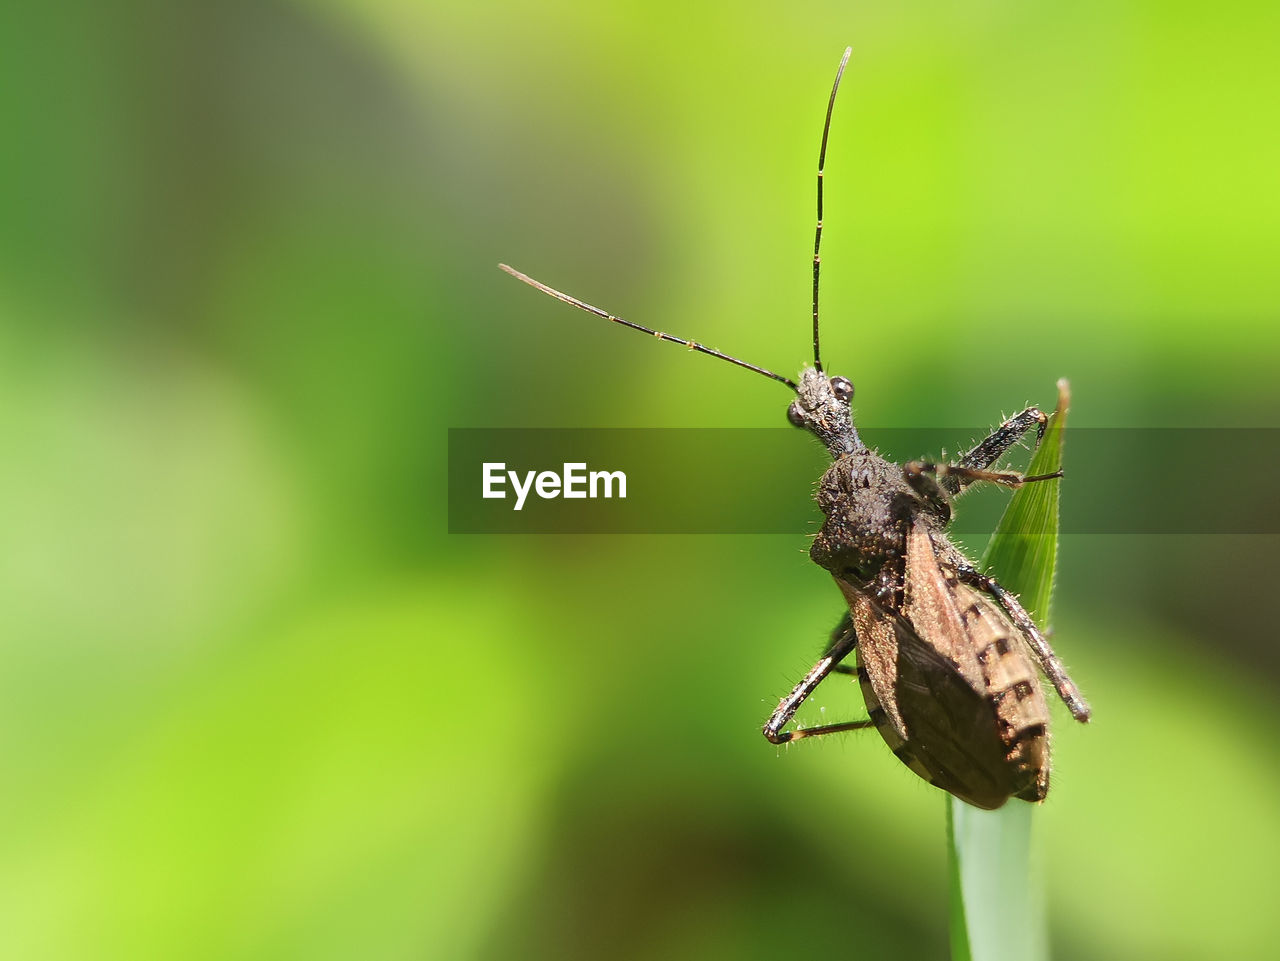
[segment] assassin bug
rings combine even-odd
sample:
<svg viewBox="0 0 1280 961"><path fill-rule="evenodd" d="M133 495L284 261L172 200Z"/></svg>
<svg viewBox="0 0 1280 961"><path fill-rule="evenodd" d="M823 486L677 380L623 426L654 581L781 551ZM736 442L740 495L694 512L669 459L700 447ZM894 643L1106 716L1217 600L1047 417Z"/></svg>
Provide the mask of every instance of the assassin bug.
<svg viewBox="0 0 1280 961"><path fill-rule="evenodd" d="M847 378L825 374L819 350L819 256L823 224L823 171L834 101L852 48L844 50L826 109L817 173L817 216L813 260L813 365L802 371L799 382L703 345L627 321L548 286L504 264L501 269L542 292L599 317L724 360L785 384L797 395L786 411L790 422L816 435L835 460L818 483L817 501L826 519L810 550L812 560L831 573L848 606L822 657L776 708L762 729L772 744L874 726L894 753L921 778L980 808L997 808L1013 796L1031 802L1045 799L1049 785L1048 709L1036 670L1037 663L1077 721L1089 721L1090 710L1045 637L1016 598L975 566L946 536L952 498L973 482L990 482L1010 487L1060 478L1061 471L1034 477L990 468L1033 427L1041 439L1049 418L1033 406L1010 418L952 465L918 461L897 466L866 446L857 433L850 408L855 388ZM857 674L869 714L868 719L786 731L798 707L830 673ZM853 652L855 667L842 663Z"/></svg>

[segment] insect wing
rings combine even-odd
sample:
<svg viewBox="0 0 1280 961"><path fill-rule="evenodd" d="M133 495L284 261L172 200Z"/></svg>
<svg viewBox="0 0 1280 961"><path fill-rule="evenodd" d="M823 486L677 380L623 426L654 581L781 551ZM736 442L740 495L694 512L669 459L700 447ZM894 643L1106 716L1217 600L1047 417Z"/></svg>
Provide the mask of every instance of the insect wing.
<svg viewBox="0 0 1280 961"><path fill-rule="evenodd" d="M952 569L939 564L930 532L918 519L907 536L904 613L917 635L932 650L947 659L989 705L995 716L971 730L967 743L974 756L965 778L977 784L993 778L1011 795L1030 800L1042 800L1048 789L1049 751L1047 737L1048 710L1033 661L1020 634L1000 608L991 599L960 581ZM997 763L992 753L998 747L1004 755Z"/></svg>
<svg viewBox="0 0 1280 961"><path fill-rule="evenodd" d="M1007 776L1004 746L994 732L995 712L991 701L948 659L919 637L911 624L856 585L836 579L849 602L858 637L857 654L862 691L872 720L891 751L921 778L977 806L989 809L1000 807L1014 792Z"/></svg>
<svg viewBox="0 0 1280 961"><path fill-rule="evenodd" d="M985 690L985 684L977 653L970 637L966 618L957 601L957 588L961 586L954 572L940 567L929 530L918 518L908 533L906 541L905 590L903 613L919 637L926 640L933 649L951 662L976 690Z"/></svg>

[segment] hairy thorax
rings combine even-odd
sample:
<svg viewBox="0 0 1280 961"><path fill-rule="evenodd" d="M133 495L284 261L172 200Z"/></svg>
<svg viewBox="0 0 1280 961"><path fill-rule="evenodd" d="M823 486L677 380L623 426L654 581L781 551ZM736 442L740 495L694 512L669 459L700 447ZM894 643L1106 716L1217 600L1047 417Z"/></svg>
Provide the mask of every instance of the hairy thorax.
<svg viewBox="0 0 1280 961"><path fill-rule="evenodd" d="M904 480L902 468L869 449L862 448L838 457L820 479L817 501L826 519L811 549L811 559L838 577L865 582L873 581L888 559L901 559L905 555L906 537L914 517L920 517L920 500Z"/></svg>

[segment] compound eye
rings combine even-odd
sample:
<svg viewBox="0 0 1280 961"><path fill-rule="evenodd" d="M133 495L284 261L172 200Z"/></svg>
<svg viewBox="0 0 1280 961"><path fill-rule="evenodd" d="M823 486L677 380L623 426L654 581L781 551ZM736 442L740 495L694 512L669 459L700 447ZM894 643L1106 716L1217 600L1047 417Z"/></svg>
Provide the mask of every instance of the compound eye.
<svg viewBox="0 0 1280 961"><path fill-rule="evenodd" d="M792 426L805 427L805 421L802 409L798 401L793 401L789 406L787 412L787 417Z"/></svg>
<svg viewBox="0 0 1280 961"><path fill-rule="evenodd" d="M841 376L837 376L830 379L832 389L837 399L843 402L847 402L852 399L854 392L854 387L850 380Z"/></svg>

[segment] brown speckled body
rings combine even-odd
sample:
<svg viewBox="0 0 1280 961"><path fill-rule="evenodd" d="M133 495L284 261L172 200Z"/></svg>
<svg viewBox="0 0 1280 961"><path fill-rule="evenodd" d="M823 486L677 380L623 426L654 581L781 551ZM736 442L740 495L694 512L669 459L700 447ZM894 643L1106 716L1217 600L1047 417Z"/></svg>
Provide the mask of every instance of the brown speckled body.
<svg viewBox="0 0 1280 961"><path fill-rule="evenodd" d="M838 457L821 479L817 497L826 520L810 551L813 560L832 574L850 609L849 622L857 634L857 674L871 720L893 753L920 777L981 808L996 808L1012 796L1037 802L1047 795L1049 776L1048 710L1033 660L1016 628L994 602L957 579L957 568L973 566L944 535L947 513L924 510L919 495L904 481L903 468L862 447Z"/></svg>
<svg viewBox="0 0 1280 961"><path fill-rule="evenodd" d="M918 776L981 808L997 808L1013 797L1040 802L1048 793L1050 768L1049 715L1037 668L1041 664L1078 720L1088 720L1089 709L1025 611L998 583L984 575L946 536L953 496L966 478L1022 483L1020 475L994 474L986 470L1022 433L1047 419L1034 407L1009 420L951 468L922 463L896 465L862 443L853 425L850 382L809 367L803 372L787 417L820 438L833 456L815 495L826 520L811 547L811 559L832 574L849 608L834 634L827 655L781 705L764 729L768 738L782 744L789 738L782 729L810 690L852 651L870 720L893 752ZM792 732L791 738L856 727L853 723Z"/></svg>

